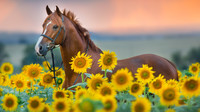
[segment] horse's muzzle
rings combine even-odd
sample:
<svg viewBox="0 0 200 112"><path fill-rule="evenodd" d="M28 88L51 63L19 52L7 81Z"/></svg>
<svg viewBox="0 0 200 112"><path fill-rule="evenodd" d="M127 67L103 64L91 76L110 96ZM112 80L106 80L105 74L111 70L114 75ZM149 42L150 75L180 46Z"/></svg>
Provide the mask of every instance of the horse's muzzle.
<svg viewBox="0 0 200 112"><path fill-rule="evenodd" d="M47 45L39 44L39 45L35 47L36 52L38 56L45 56L47 54L48 50Z"/></svg>

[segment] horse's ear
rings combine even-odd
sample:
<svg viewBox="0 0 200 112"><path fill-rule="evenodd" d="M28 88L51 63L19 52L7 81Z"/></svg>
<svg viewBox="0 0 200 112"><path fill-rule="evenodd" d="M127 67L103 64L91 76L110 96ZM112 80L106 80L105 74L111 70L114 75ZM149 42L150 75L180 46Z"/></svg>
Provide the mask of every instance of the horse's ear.
<svg viewBox="0 0 200 112"><path fill-rule="evenodd" d="M61 12L59 8L58 7L57 5L56 7L56 11L59 16L61 16Z"/></svg>
<svg viewBox="0 0 200 112"><path fill-rule="evenodd" d="M48 6L47 4L46 9L46 11L49 16L52 12Z"/></svg>
<svg viewBox="0 0 200 112"><path fill-rule="evenodd" d="M66 11L64 8L63 15L65 15Z"/></svg>

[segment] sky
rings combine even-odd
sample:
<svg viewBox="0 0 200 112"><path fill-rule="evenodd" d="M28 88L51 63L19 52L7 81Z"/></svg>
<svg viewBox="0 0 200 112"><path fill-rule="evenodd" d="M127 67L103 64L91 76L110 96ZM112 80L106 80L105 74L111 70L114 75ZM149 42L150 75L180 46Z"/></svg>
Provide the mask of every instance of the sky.
<svg viewBox="0 0 200 112"><path fill-rule="evenodd" d="M92 32L117 33L115 34L150 32L160 32L187 31L200 31L200 0L0 0L0 31L9 32L25 32L42 33L42 26L43 22L47 16L45 8L47 4L53 12L54 12L56 4L61 10L65 9L74 12L76 16L82 25L84 27Z"/></svg>

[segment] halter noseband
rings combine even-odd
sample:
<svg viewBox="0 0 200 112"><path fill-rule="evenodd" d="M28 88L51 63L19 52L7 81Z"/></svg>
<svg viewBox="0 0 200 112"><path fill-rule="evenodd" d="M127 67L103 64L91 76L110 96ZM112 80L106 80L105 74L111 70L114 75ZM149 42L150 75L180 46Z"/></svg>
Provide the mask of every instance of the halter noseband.
<svg viewBox="0 0 200 112"><path fill-rule="evenodd" d="M47 49L54 49L55 47L55 42L57 38L60 34L62 29L64 30L63 39L60 45L62 45L64 40L65 32L65 28L63 24L64 22L64 18L62 14L61 18L62 16L62 25L59 30L58 33L57 33L55 38L53 39L50 37L44 34L42 34L40 35L47 38L52 41L50 42L52 43L49 43L47 47L49 48ZM54 45L52 46L49 45Z"/></svg>

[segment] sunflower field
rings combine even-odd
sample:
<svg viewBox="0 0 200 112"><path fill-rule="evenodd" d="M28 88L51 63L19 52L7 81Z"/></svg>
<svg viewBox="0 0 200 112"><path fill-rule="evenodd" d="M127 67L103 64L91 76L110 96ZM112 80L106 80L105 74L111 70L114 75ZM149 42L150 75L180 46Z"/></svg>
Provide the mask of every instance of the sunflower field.
<svg viewBox="0 0 200 112"><path fill-rule="evenodd" d="M42 65L36 64L25 65L19 74L13 74L14 69L12 64L8 62L2 63L0 70L0 112L12 111L15 112L83 112L200 112L200 76L199 78L200 67L200 63L194 63L189 66L188 70L178 71L179 82L173 79L167 80L166 81L161 73L158 77L154 77L154 73L153 68L143 63L142 68L138 68L134 78L131 72L126 68L119 69L117 72L112 74L111 81L109 82L106 74L114 69L117 64L117 59L114 52L107 51L103 51L99 60L98 63L104 74L91 74L87 73L87 69L90 69L92 62L91 56L79 52L74 58L73 56L70 64L73 71L80 74L82 78L82 82L74 85L70 87L66 90L62 88L65 78L65 71L56 67L55 77L56 75L56 81L55 83L53 73L49 71L48 65L50 65L48 61L44 61Z"/></svg>

